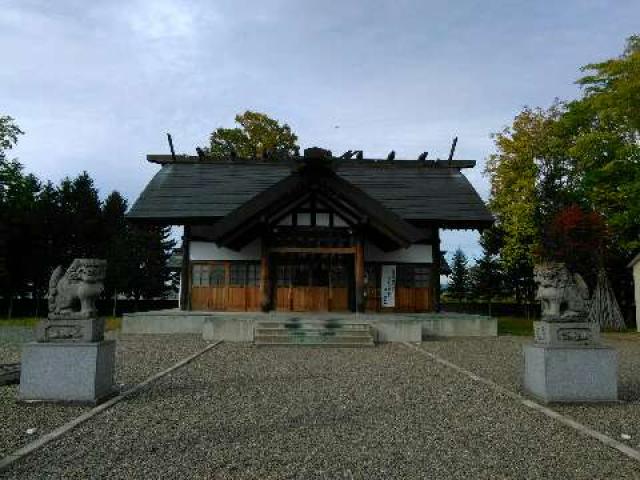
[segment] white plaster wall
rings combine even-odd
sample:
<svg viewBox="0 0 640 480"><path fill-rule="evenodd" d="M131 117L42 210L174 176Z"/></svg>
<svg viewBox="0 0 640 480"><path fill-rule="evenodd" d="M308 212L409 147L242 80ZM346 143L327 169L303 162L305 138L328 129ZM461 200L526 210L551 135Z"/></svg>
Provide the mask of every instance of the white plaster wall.
<svg viewBox="0 0 640 480"><path fill-rule="evenodd" d="M384 262L415 263L433 263L432 249L432 245L414 244L404 249L400 249L388 252L384 252L371 243L365 241L365 251L364 253L365 261Z"/></svg>
<svg viewBox="0 0 640 480"><path fill-rule="evenodd" d="M190 244L190 260L194 261L213 260L260 260L261 256L261 243L259 239L250 243L240 251L236 251L223 247L219 247L213 242L192 241Z"/></svg>

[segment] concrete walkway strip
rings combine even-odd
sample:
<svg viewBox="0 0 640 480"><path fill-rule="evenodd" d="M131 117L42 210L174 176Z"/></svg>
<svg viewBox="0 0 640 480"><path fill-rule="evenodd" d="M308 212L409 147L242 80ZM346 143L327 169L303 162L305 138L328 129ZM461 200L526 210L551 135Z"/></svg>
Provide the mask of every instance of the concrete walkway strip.
<svg viewBox="0 0 640 480"><path fill-rule="evenodd" d="M519 394L508 389L488 379L479 376L437 355L420 348L418 346L404 342L405 346L418 352L445 366L457 371L477 382L484 384L506 396L519 402L523 405L556 420L561 423L572 428L582 435L589 436L639 462L640 462L640 451L630 447L608 436L538 403L528 399Z"/></svg>
<svg viewBox="0 0 640 480"><path fill-rule="evenodd" d="M0 460L0 472L5 470L16 461L30 454L52 441L64 435L76 427L107 410L123 400L136 394L153 382L186 365L205 353L212 349L223 341L217 341L192 355L187 357L170 367L150 377L106 402L101 404L50 432L44 435Z"/></svg>

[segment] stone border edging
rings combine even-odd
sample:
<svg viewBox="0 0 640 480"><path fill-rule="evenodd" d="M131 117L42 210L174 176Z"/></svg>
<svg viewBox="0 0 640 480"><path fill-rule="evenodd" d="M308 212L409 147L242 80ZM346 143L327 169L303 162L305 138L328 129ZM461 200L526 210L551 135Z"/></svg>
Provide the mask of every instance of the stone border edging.
<svg viewBox="0 0 640 480"><path fill-rule="evenodd" d="M172 372L184 366L215 347L223 341L217 341L192 355L182 360L170 367L148 378L142 382L123 392L113 398L66 423L5 457L0 460L0 472L4 471L14 463L19 460L34 452L48 443L62 436L78 426L110 408L121 401L139 392L151 383Z"/></svg>
<svg viewBox="0 0 640 480"><path fill-rule="evenodd" d="M477 382L484 384L518 402L527 407L537 411L575 430L581 434L595 439L606 445L619 451L634 460L640 462L640 451L630 447L616 440L611 437L593 429L536 402L528 399L519 394L508 389L490 380L479 376L437 355L422 349L406 342L402 343L407 347L416 350L434 361L457 371Z"/></svg>

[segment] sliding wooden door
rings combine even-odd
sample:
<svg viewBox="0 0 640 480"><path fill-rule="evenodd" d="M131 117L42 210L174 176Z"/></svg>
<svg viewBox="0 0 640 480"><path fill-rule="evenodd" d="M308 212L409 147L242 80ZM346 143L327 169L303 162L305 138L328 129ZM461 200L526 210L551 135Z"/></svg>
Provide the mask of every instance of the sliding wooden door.
<svg viewBox="0 0 640 480"><path fill-rule="evenodd" d="M276 261L276 309L282 311L314 312L349 311L349 292L348 277L350 265L353 261L353 255L329 255L319 254L297 255L279 255Z"/></svg>
<svg viewBox="0 0 640 480"><path fill-rule="evenodd" d="M256 262L192 262L191 310L210 311L258 311L260 307L260 294L259 289L260 265Z"/></svg>

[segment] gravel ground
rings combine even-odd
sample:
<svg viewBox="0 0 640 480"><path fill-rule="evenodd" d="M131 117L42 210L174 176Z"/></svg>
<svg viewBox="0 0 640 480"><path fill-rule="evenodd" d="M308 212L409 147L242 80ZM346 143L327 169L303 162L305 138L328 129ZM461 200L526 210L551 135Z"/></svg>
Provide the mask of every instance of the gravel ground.
<svg viewBox="0 0 640 480"><path fill-rule="evenodd" d="M618 381L620 404L614 404L568 405L556 404L552 405L552 409L575 419L632 447L640 449L640 334L605 334L605 344L615 348L618 354ZM439 339L423 343L421 348L434 353L514 391L521 393L521 378L523 366L522 345L531 342L531 338L525 337L504 336L495 338L458 338L446 340ZM622 438L623 434L632 436L629 440Z"/></svg>
<svg viewBox="0 0 640 480"><path fill-rule="evenodd" d="M26 327L0 326L0 363L12 363L19 362L20 358L20 352L22 344L33 340L33 329Z"/></svg>
<svg viewBox="0 0 640 480"><path fill-rule="evenodd" d="M186 335L164 336L150 336L120 335L110 331L106 338L118 338L116 382L126 386L137 383L158 372L165 369L207 345L199 336ZM18 385L0 386L0 458L10 453L90 409L85 406L46 404L20 404L16 402ZM19 362L21 344L32 339L31 329L22 327L0 327L0 363ZM33 428L38 429L32 435L27 434L27 430Z"/></svg>
<svg viewBox="0 0 640 480"><path fill-rule="evenodd" d="M269 348L222 344L182 369L158 381L143 393L122 403L27 458L7 473L9 478L319 478L548 478L553 479L638 478L639 465L620 453L524 407L484 385L480 385L402 345L388 345L367 349ZM431 341L423 347L452 358L469 348L468 361L476 357L478 372L513 382L513 369L503 365L518 359L520 339Z"/></svg>

